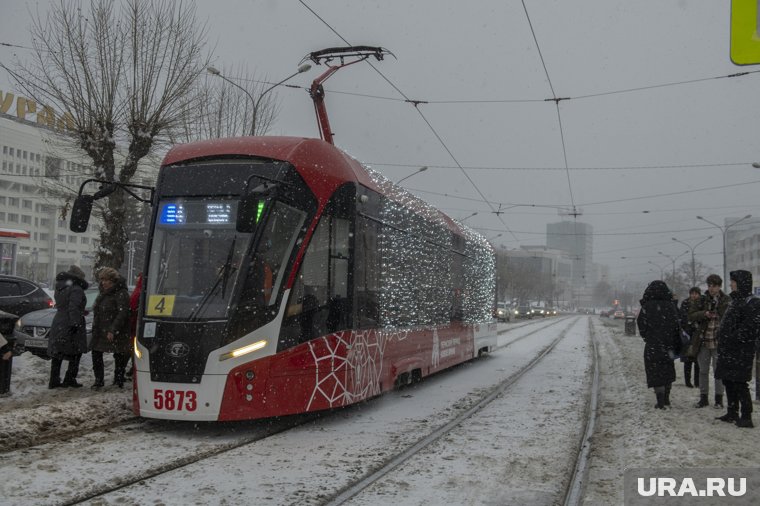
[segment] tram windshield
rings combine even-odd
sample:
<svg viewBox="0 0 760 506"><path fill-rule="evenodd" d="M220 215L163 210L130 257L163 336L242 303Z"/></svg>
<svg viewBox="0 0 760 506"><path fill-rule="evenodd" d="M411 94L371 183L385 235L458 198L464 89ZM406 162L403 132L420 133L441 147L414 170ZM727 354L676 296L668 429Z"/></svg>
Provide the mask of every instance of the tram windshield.
<svg viewBox="0 0 760 506"><path fill-rule="evenodd" d="M254 234L236 231L235 223L238 203L237 199L173 198L160 200L151 250L147 278L146 317L163 317L187 320L208 320L228 318L230 308L237 303L239 310L263 315L271 313L269 309L275 303L284 283L286 266L304 225L306 213L278 200L263 200L259 203ZM257 246L252 248L249 241L257 237ZM233 302L232 293L238 293L238 299Z"/></svg>
<svg viewBox="0 0 760 506"><path fill-rule="evenodd" d="M251 234L236 232L235 222L238 201L231 199L179 198L162 200L159 205L151 251L147 280L147 299L146 316L191 319L209 319L225 317L231 296Z"/></svg>

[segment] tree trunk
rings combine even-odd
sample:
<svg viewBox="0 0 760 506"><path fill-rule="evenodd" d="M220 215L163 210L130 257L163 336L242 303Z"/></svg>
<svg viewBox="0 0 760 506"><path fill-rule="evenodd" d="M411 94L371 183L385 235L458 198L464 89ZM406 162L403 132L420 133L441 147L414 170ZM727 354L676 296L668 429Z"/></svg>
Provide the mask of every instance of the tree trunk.
<svg viewBox="0 0 760 506"><path fill-rule="evenodd" d="M101 233L101 243L96 256L96 265L99 267L112 267L116 269L120 268L124 260L124 256L125 246L128 238L124 226L126 214L125 195L122 190L117 190L108 197L108 204L104 213L104 227Z"/></svg>

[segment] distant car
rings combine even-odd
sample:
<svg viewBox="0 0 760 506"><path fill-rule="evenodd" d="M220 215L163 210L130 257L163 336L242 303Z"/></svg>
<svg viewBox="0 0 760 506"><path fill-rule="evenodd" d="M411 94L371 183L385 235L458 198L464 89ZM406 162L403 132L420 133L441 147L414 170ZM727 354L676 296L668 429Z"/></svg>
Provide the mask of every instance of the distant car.
<svg viewBox="0 0 760 506"><path fill-rule="evenodd" d="M621 310L615 310L613 314L613 318L616 319L624 319L625 317L625 312Z"/></svg>
<svg viewBox="0 0 760 506"><path fill-rule="evenodd" d="M556 309L552 308L546 308L545 311L545 316L555 316L558 314Z"/></svg>
<svg viewBox="0 0 760 506"><path fill-rule="evenodd" d="M20 318L16 324L13 334L17 341L17 346L43 358L47 358L48 336L56 311L55 307L31 312ZM85 319L86 323L87 343L89 349L92 337L92 324L93 320L92 307L99 292L97 288L85 290L87 301Z"/></svg>
<svg viewBox="0 0 760 506"><path fill-rule="evenodd" d="M537 307L533 307L531 310L533 316L536 317L543 317L547 316L545 312L544 308Z"/></svg>
<svg viewBox="0 0 760 506"><path fill-rule="evenodd" d="M519 306L514 312L515 317L518 318L532 318L533 314L531 308L528 306Z"/></svg>
<svg viewBox="0 0 760 506"><path fill-rule="evenodd" d="M20 317L30 312L52 307L54 303L41 287L32 281L21 277L8 275L0 275L0 310Z"/></svg>
<svg viewBox="0 0 760 506"><path fill-rule="evenodd" d="M505 302L498 302L496 309L496 316L497 320L504 322L511 321L512 314L510 309Z"/></svg>

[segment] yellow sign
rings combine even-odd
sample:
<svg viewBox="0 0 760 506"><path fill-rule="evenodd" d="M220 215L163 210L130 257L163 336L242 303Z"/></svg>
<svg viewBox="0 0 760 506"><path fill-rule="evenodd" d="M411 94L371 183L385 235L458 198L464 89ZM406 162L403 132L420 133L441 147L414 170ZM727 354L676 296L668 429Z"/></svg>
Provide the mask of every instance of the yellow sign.
<svg viewBox="0 0 760 506"><path fill-rule="evenodd" d="M151 316L170 316L172 315L175 298L175 295L150 295L148 299L148 304L146 310L146 315Z"/></svg>
<svg viewBox="0 0 760 506"><path fill-rule="evenodd" d="M11 114L15 104L15 112L17 117L22 120L29 121L26 115L36 114L36 122L40 125L59 130L74 130L74 121L72 116L68 112L61 115L56 115L55 111L50 107L45 105L41 105L38 111L38 104L33 100L23 97L16 97L13 93L0 91L0 113L5 114Z"/></svg>
<svg viewBox="0 0 760 506"><path fill-rule="evenodd" d="M760 64L760 0L731 0L731 25L730 56L733 63L739 65Z"/></svg>

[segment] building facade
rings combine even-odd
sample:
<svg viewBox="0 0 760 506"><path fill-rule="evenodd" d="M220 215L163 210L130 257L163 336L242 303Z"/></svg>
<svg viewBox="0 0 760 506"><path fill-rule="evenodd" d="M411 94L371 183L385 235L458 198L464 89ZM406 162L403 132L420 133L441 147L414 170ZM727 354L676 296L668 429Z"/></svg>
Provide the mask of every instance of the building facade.
<svg viewBox="0 0 760 506"><path fill-rule="evenodd" d="M0 250L2 254L1 273L19 275L51 286L56 273L73 264L80 266L90 276L98 243L99 224L95 218L86 232L79 235L69 231L67 222L71 201L56 196L65 190L74 191L92 173L85 158L71 153L64 149L61 134L47 126L6 114L0 114L0 228L25 232L14 236L0 236Z"/></svg>
<svg viewBox="0 0 760 506"><path fill-rule="evenodd" d="M728 227L726 235L726 260L728 272L738 269L746 270L752 273L755 287L760 287L760 218L752 218L742 221L734 226L730 226L742 219L739 217L724 219L724 227Z"/></svg>
<svg viewBox="0 0 760 506"><path fill-rule="evenodd" d="M569 256L572 262L572 299L575 307L593 307L593 290L599 280L598 275L598 269L594 266L593 257L593 225L576 221L564 220L560 222L546 224L546 243L548 248L562 250Z"/></svg>

